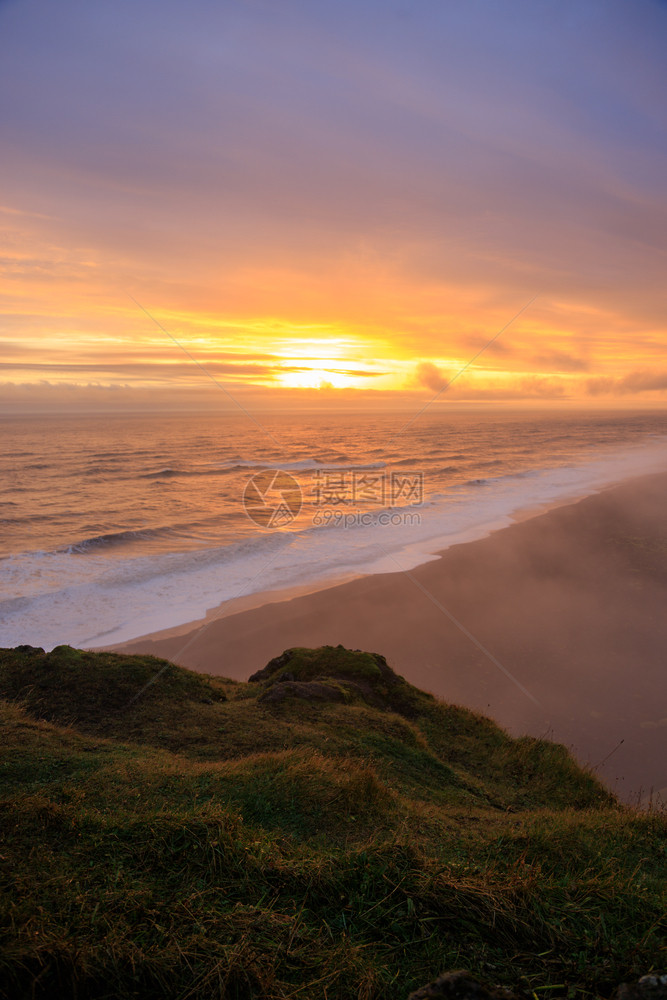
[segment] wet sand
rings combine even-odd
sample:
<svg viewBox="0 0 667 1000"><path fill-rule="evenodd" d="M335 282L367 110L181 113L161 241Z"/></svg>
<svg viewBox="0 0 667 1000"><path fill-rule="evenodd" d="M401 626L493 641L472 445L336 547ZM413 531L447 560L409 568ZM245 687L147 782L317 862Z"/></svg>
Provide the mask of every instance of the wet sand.
<svg viewBox="0 0 667 1000"><path fill-rule="evenodd" d="M546 736L569 745L580 761L590 764L618 795L629 802L653 793L667 800L667 472L632 481L502 529L480 540L450 547L435 560L408 571L364 577L337 586L246 609L229 603L204 627L182 626L169 635L150 636L115 647L128 652L148 652L198 670L243 680L288 646L338 644L383 653L392 667L412 683L444 699L483 712L515 734Z"/></svg>

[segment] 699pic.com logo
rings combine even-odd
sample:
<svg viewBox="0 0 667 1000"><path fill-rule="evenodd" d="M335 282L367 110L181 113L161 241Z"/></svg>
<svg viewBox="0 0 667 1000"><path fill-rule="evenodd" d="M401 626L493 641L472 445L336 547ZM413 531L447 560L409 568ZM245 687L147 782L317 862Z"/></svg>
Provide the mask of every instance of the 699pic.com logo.
<svg viewBox="0 0 667 1000"><path fill-rule="evenodd" d="M288 473L278 470L262 470L251 477L246 484L243 496L244 509L249 518L262 528L277 528L287 525L299 514L302 504L302 493L299 483Z"/></svg>

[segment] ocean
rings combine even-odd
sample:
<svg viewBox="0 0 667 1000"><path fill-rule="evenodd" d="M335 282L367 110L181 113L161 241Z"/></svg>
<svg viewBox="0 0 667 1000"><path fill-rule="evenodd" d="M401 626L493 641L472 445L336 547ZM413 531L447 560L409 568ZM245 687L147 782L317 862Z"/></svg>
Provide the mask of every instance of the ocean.
<svg viewBox="0 0 667 1000"><path fill-rule="evenodd" d="M0 458L0 647L27 643L50 649L61 643L84 647L110 645L198 619L223 602L249 595L304 586L315 587L369 573L400 571L426 561L451 544L476 538L507 524L519 512L574 499L632 476L667 468L667 412L600 413L474 413L428 411L404 429L409 414L296 413L286 414L151 414L1 417L3 449Z"/></svg>

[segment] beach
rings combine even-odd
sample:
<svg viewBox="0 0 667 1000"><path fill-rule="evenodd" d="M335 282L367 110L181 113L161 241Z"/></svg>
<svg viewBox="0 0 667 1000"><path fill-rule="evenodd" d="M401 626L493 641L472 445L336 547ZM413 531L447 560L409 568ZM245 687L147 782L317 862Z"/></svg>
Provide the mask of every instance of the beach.
<svg viewBox="0 0 667 1000"><path fill-rule="evenodd" d="M667 797L667 707L665 703L665 652L667 648L667 473L636 479L538 515L522 519L481 539L450 547L435 560L411 569L364 577L318 591L280 599L278 594L267 595L268 603L249 608L227 601L201 624L141 638L114 648L164 657L196 670L243 680L288 646L339 645L382 653L399 674L442 699L483 712L515 734L542 736L567 744L580 761L591 766L622 799L633 802Z"/></svg>

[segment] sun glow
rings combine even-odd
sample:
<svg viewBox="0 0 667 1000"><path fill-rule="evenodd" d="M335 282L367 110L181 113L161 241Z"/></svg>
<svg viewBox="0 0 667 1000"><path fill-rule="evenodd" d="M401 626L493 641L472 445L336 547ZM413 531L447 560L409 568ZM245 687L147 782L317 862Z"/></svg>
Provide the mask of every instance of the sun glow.
<svg viewBox="0 0 667 1000"><path fill-rule="evenodd" d="M286 371L280 374L280 381L283 386L293 388L324 389L353 387L359 380L336 371L323 368L314 368L300 371Z"/></svg>
<svg viewBox="0 0 667 1000"><path fill-rule="evenodd" d="M272 345L282 360L284 370L277 373L281 386L289 388L314 389L365 388L368 380L363 373L367 366L362 362L368 350L355 337L328 334L320 337L302 336L282 339Z"/></svg>

